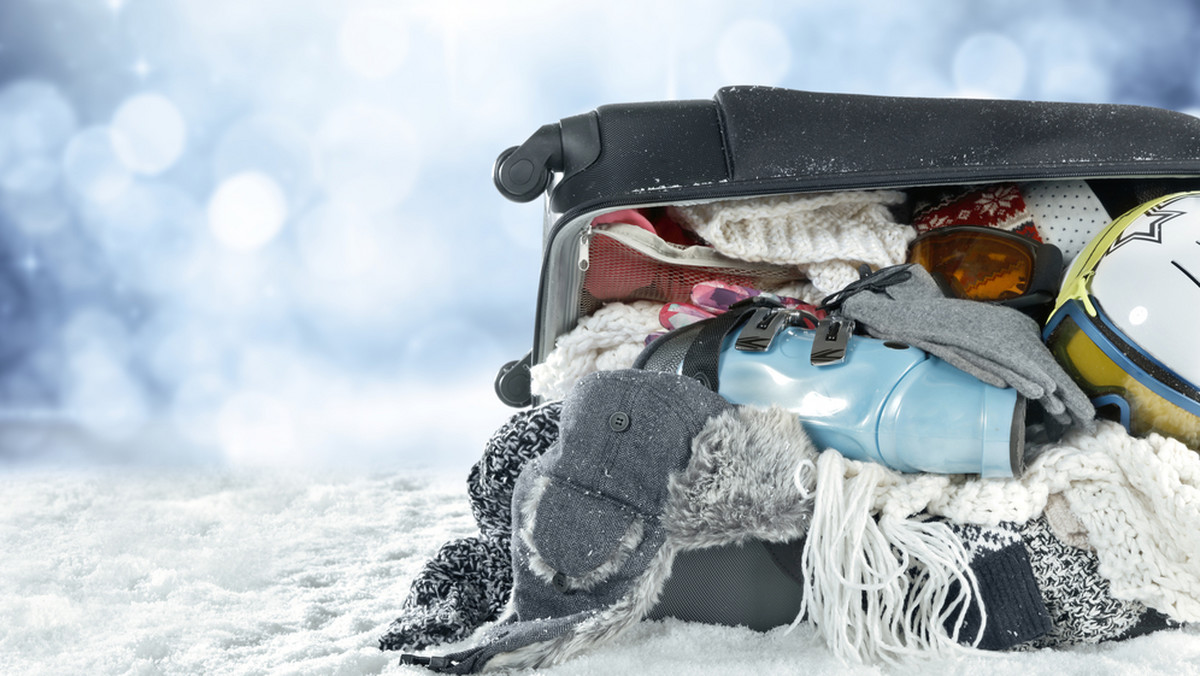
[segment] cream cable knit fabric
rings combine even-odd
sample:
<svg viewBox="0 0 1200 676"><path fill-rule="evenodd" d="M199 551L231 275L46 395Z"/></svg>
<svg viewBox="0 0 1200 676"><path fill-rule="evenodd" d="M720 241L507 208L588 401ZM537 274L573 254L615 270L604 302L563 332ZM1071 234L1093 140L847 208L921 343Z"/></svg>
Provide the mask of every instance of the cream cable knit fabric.
<svg viewBox="0 0 1200 676"><path fill-rule="evenodd" d="M1178 441L1153 434L1144 440L1128 436L1120 426L1110 423L1093 436L1078 434L1035 461L1029 482L1045 484L1051 492L1061 492L1085 529L1100 561L1099 573L1111 582L1112 594L1117 599L1136 600L1181 622L1200 622L1200 455Z"/></svg>
<svg viewBox="0 0 1200 676"><path fill-rule="evenodd" d="M954 648L951 641L921 633L939 618L915 617L925 625L913 627L911 614L887 600L930 591L910 588L900 572L916 564L936 580L947 580L967 573L952 534L910 517L923 512L961 523L991 526L1003 521L1026 522L1044 512L1050 494L1061 494L1084 529L1100 561L1099 573L1109 581L1114 598L1138 601L1180 622L1200 622L1200 455L1178 441L1157 435L1134 439L1115 423L1101 422L1092 434L1076 431L1042 452L1020 479L994 480L938 475L906 475L875 465L852 461L828 450L819 456L813 524L805 554L806 604L822 635L837 653L861 659L891 659L918 647L935 651ZM867 605L891 611L902 619L890 624L862 616L863 599L837 591L849 580L877 595ZM841 624L858 622L875 636L845 636ZM844 498L867 491L874 497L864 502ZM904 543L919 532L917 549Z"/></svg>
<svg viewBox="0 0 1200 676"><path fill-rule="evenodd" d="M797 265L811 281L815 291L806 300L830 294L859 278L857 268L862 262L878 268L905 262L908 244L916 234L913 229L894 220L887 206L904 203L905 194L895 191L846 191L840 192L763 197L671 207L670 216L694 230L720 252L745 260Z"/></svg>
<svg viewBox="0 0 1200 676"><path fill-rule="evenodd" d="M574 329L558 338L554 349L543 363L531 367L531 392L547 401L564 399L579 378L594 371L629 368L643 349L646 337L653 332L662 330L658 317L662 302L639 301L631 303L609 303L589 316L582 318Z"/></svg>
<svg viewBox="0 0 1200 676"><path fill-rule="evenodd" d="M965 482L929 503L929 511L959 521L990 524L1000 520L1027 520L1043 512L1049 494L1061 493L1080 524L1086 529L1088 542L1096 551L1100 564L1099 573L1110 581L1115 599L1136 600L1181 622L1200 621L1200 455L1176 440L1153 434L1144 439L1130 436L1118 424L1101 423L1093 435L1075 431L1058 444L1046 450L1032 463L1021 480Z"/></svg>

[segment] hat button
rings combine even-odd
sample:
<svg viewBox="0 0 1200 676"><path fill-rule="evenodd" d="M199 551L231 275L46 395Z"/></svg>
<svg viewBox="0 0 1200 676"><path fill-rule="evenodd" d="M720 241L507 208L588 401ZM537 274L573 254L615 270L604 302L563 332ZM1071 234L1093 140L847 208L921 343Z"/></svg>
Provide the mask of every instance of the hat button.
<svg viewBox="0 0 1200 676"><path fill-rule="evenodd" d="M615 432L624 432L630 427L630 419L627 413L619 411L612 414L609 418L608 423L611 429Z"/></svg>
<svg viewBox="0 0 1200 676"><path fill-rule="evenodd" d="M552 579L552 586L561 593L569 593L570 589L567 578L561 571L557 571Z"/></svg>

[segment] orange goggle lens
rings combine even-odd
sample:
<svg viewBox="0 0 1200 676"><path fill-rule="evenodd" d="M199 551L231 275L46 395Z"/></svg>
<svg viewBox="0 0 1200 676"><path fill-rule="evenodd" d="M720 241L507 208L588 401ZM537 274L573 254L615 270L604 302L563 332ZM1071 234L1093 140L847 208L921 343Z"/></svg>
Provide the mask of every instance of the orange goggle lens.
<svg viewBox="0 0 1200 676"><path fill-rule="evenodd" d="M1035 270L1036 249L1033 242L1019 235L988 228L972 226L954 226L930 231L915 239L909 247L908 262L918 264L945 280L955 297L986 301L1002 301L1018 297L1030 292Z"/></svg>
<svg viewBox="0 0 1200 676"><path fill-rule="evenodd" d="M1143 436L1151 432L1155 432L1178 439L1191 448L1200 448L1200 416L1173 403L1144 385L1119 365L1078 326L1072 317L1066 315L1047 337L1047 344L1055 358L1093 401L1102 415L1110 408L1110 417L1124 424L1134 435Z"/></svg>

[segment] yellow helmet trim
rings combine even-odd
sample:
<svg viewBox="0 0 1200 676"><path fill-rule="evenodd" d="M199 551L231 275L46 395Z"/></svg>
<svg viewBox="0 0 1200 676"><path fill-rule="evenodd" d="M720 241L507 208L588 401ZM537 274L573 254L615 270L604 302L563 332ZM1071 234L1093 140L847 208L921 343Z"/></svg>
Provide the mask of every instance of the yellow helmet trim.
<svg viewBox="0 0 1200 676"><path fill-rule="evenodd" d="M1088 291L1088 287L1097 265L1113 244L1133 221L1147 214L1153 207L1160 206L1176 198L1195 193L1181 192L1153 199L1142 204L1126 212L1108 225L1080 252L1071 265L1063 281L1052 315L1058 312L1068 300L1077 300L1082 304L1088 315L1095 317L1097 313Z"/></svg>

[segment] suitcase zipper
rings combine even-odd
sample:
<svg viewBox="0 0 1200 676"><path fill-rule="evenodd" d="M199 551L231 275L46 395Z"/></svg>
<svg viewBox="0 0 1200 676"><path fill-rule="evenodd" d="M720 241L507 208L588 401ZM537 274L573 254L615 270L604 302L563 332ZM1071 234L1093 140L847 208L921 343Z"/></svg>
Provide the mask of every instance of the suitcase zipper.
<svg viewBox="0 0 1200 676"><path fill-rule="evenodd" d="M939 186L970 185L994 183L1014 183L1121 178L1138 179L1188 178L1200 173L1200 159L1192 167L1197 174L1189 174L1174 163L1159 171L1130 171L1126 168L1114 169L1092 168L1082 176L1069 167L1043 168L1023 174L1014 174L1010 166L1003 171L982 167L957 167L952 170L922 170L903 175L894 172L885 180L875 180L870 176L860 176L853 180L823 181L810 177L801 184L794 178L784 181L780 179L764 180L757 186L724 181L687 187L675 186L653 186L630 191L625 197L597 201L577 206L559 214L547 240L552 240L558 230L583 214L597 214L618 209L631 209L651 206L697 204L723 200L823 192L893 190L904 190Z"/></svg>

